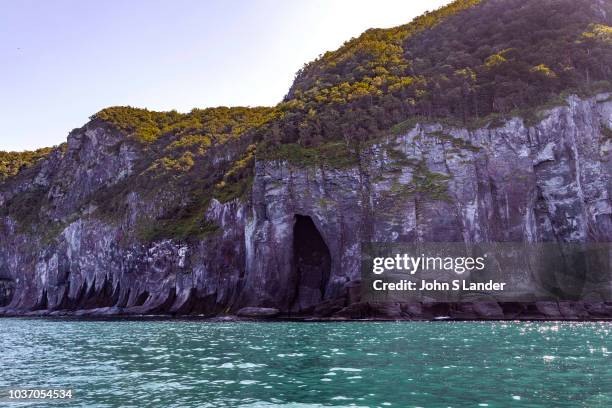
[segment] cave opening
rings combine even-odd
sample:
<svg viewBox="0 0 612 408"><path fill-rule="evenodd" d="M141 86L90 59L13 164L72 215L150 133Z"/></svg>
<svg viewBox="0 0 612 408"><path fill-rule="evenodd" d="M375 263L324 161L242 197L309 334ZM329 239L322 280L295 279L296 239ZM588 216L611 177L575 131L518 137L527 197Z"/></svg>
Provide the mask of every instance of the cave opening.
<svg viewBox="0 0 612 408"><path fill-rule="evenodd" d="M329 249L311 217L296 214L293 235L293 268L296 281L296 291L291 310L299 312L307 312L323 300L331 271L331 257Z"/></svg>
<svg viewBox="0 0 612 408"><path fill-rule="evenodd" d="M15 290L15 283L12 279L4 278L0 277L0 307L6 306L10 304L13 298Z"/></svg>

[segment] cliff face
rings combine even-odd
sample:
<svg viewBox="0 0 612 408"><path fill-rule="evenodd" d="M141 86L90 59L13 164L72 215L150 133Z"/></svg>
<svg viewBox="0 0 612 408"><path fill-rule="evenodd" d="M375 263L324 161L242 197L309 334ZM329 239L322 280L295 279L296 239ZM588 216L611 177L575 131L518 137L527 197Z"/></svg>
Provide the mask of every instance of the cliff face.
<svg viewBox="0 0 612 408"><path fill-rule="evenodd" d="M128 107L111 107L96 113L84 127L74 130L62 147L34 152L0 152L0 314L133 314L164 313L213 315L238 313L359 317L503 316L610 316L612 307L607 304L539 304L534 307L491 304L432 305L368 304L360 298L361 243L371 242L611 242L610 151L612 147L612 102L609 93L582 99L574 96L544 114L535 108L571 91L583 95L610 91L612 30L610 2L587 0L503 0L458 0L395 28L369 30L303 67L285 99L275 107L195 109L188 113L152 111ZM469 123L520 111L525 119L495 120L465 128Z"/></svg>
<svg viewBox="0 0 612 408"><path fill-rule="evenodd" d="M359 303L360 243L372 241L387 242L489 242L508 241L531 242L608 242L612 240L610 158L612 147L612 102L608 93L587 99L567 98L567 105L548 110L538 123L528 126L517 117L498 127L485 127L473 130L420 123L404 131L364 145L356 156L339 164L257 158L252 189L246 198L222 202L213 199L205 210L205 218L218 229L194 241L160 240L149 243L135 238L133 232L141 218L160 213L165 202L181 197L143 194L135 189L114 205L118 218L101 217L90 197L101 190L110 191L129 176L143 153L120 132L93 122L70 134L66 148L54 151L46 160L0 186L0 206L12 205L0 220L0 314L132 314L165 313L219 315L250 306L278 308L284 314L357 317L376 314L395 317L424 316L435 312L411 305L376 306ZM45 229L26 229L28 209L44 197L50 204L44 207ZM601 303L568 314L606 316L612 308ZM474 310L475 315L500 315L499 305ZM558 316L564 309L549 305L540 307L542 314ZM20 202L25 214L18 215Z"/></svg>

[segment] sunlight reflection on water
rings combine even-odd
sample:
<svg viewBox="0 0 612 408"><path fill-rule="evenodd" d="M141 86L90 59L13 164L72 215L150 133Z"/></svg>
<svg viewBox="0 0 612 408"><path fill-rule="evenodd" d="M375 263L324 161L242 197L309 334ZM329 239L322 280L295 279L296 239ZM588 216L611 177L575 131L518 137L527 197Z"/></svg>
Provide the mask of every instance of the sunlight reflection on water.
<svg viewBox="0 0 612 408"><path fill-rule="evenodd" d="M73 388L77 397L72 405L101 407L150 405L176 407L206 406L275 407L361 406L505 406L518 403L533 406L612 406L611 323L510 322L292 323L209 323L190 321L98 321L15 319L0 319L0 343L2 347L0 388L18 387Z"/></svg>

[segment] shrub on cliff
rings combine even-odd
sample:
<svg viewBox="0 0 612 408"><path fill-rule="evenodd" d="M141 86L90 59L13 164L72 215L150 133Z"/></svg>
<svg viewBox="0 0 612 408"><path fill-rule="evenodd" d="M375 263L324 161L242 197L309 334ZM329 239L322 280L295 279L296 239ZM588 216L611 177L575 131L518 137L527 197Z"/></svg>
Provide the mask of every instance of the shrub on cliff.
<svg viewBox="0 0 612 408"><path fill-rule="evenodd" d="M279 126L283 142L297 142L305 146L315 145L330 139L360 140L376 137L398 123L415 116L432 119L451 118L466 124L472 120L494 114L507 114L519 108L531 108L544 103L563 92L589 93L611 89L612 67L611 27L612 3L583 0L458 0L440 9L417 18L409 24L389 29L373 29L347 42L338 50L326 53L300 70L286 98L278 107L284 113Z"/></svg>
<svg viewBox="0 0 612 408"><path fill-rule="evenodd" d="M86 198L92 203L97 215L112 219L123 217L128 194L134 192L146 198L155 197L158 213L146 215L135 228L142 240L167 238L186 239L205 236L216 231L204 215L212 198L225 201L248 196L253 178L253 164L256 158L292 161L300 165L338 168L359 165L365 147L379 136L404 132L420 121L433 121L472 126L495 123L508 114L526 111L529 122L540 119L534 107L559 102L560 96L570 92L585 94L611 89L612 67L612 3L583 0L457 0L436 11L424 14L408 24L388 29L371 29L301 68L285 99L275 107L195 109L188 113L154 111L129 107L113 107L102 110L91 117L93 125L111 126L125 135L125 142L140 150L129 177ZM0 153L0 182L48 155L50 148L34 152ZM423 194L436 199L445 199L444 188L446 181L440 175L421 171L411 189L397 193ZM20 195L11 199L7 206L16 215L25 204L37 203L37 196ZM443 134L434 135L463 149L475 149Z"/></svg>
<svg viewBox="0 0 612 408"><path fill-rule="evenodd" d="M54 148L43 148L33 151L11 152L0 151L0 183L10 177L14 176L24 169L30 167L48 155Z"/></svg>

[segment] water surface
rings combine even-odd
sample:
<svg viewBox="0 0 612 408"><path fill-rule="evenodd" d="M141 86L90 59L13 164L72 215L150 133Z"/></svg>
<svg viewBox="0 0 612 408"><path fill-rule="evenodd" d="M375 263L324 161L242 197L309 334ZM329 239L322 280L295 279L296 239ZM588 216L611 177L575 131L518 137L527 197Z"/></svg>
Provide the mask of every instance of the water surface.
<svg viewBox="0 0 612 408"><path fill-rule="evenodd" d="M117 406L220 407L318 407L322 406L405 407L506 407L511 406L612 407L612 323L502 322L296 323L208 323L193 321L100 321L21 319L0 319L0 388L15 387L73 388L76 400L52 406L113 407ZM31 403L18 406L50 406L47 402L38 405Z"/></svg>

